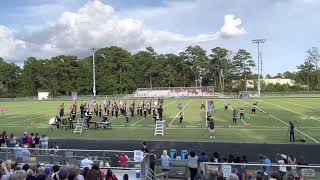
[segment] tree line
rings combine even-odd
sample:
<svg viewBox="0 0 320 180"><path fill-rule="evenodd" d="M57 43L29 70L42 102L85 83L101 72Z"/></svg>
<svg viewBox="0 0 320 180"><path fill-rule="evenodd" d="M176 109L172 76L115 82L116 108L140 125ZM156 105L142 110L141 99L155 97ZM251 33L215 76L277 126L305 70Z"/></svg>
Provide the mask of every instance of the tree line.
<svg viewBox="0 0 320 180"><path fill-rule="evenodd" d="M125 49L115 46L110 47L102 48L95 51L96 77L96 88L97 94L103 95L108 94L116 94L133 93L137 88L152 87L187 87L199 85L206 86L214 86L216 91L221 91L221 87L226 91L231 91L235 92L244 90L245 79L251 79L256 80L258 76L253 72L256 65L250 53L244 49L240 49L234 52L221 47L215 47L208 52L199 46L189 46L182 52L178 54L158 54L151 46L136 53L131 53ZM92 56L81 58L71 55L61 55L46 59L38 59L34 57L30 57L25 60L23 67L19 67L16 63L9 63L0 57L0 97L35 96L38 90L48 90L54 95L70 95L71 91L75 91L79 94L92 94ZM307 51L308 57L303 64L299 65L297 72L286 72L282 74L277 74L282 78L290 78L295 80L300 85L307 85L310 90L318 89L319 76L318 69L319 54L317 48L313 48ZM236 87L232 86L234 81L240 82L240 85ZM297 87L287 87L290 89L301 89L301 86ZM278 90L284 90L282 86L275 89ZM262 89L268 91L267 87Z"/></svg>

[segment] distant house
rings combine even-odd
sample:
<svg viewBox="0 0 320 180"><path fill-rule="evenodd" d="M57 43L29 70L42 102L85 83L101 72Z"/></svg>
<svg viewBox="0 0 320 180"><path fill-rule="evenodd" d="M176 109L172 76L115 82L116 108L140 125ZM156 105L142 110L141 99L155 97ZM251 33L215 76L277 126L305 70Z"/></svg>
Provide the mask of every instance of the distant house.
<svg viewBox="0 0 320 180"><path fill-rule="evenodd" d="M46 90L38 90L38 100L48 100L49 98L50 92Z"/></svg>
<svg viewBox="0 0 320 180"><path fill-rule="evenodd" d="M232 80L231 84L232 82L232 88L239 88L241 85L242 87L243 81L241 80ZM252 80L247 80L246 83L247 88L254 88L254 81Z"/></svg>
<svg viewBox="0 0 320 180"><path fill-rule="evenodd" d="M274 85L278 84L282 85L286 85L286 84L290 86L294 86L295 85L295 81L291 79L283 79L279 78L275 78L273 79L262 79L263 82L267 85L271 84Z"/></svg>

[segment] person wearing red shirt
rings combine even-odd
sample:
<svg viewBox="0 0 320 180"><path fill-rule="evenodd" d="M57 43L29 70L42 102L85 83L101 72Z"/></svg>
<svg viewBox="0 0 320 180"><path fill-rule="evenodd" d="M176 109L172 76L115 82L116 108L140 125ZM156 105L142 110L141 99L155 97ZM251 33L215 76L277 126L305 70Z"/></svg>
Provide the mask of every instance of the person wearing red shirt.
<svg viewBox="0 0 320 180"><path fill-rule="evenodd" d="M120 157L121 167L127 167L127 161L129 160L128 156L124 153L122 153Z"/></svg>

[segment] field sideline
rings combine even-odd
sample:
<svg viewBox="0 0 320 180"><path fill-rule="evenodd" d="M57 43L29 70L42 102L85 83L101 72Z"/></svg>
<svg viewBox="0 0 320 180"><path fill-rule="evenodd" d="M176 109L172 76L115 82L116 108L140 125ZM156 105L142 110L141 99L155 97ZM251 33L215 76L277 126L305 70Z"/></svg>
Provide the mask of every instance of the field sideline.
<svg viewBox="0 0 320 180"><path fill-rule="evenodd" d="M167 126L164 137L158 136L154 137L154 122L151 116L145 119L141 116L132 118L129 123L126 123L124 117L120 116L120 118L110 117L113 126L113 130L91 129L81 135L77 134L73 134L73 130L67 130L63 129L55 130L48 127L48 120L58 114L59 101L28 101L6 102L0 102L0 106L6 109L4 116L0 116L0 131L6 130L9 133L13 133L19 138L24 131L31 132L37 132L40 134L48 134L49 138L64 139L119 139L128 140L132 139L139 140L159 140L182 141L202 141L225 142L262 143L288 143L288 122L291 121L296 125L296 139L306 139L308 143L319 144L320 140L320 113L319 108L320 102L320 98L281 98L259 99L253 99L245 101L238 99L228 99L230 106L229 110L225 111L223 105L224 99L212 99L216 107L216 112L214 116L217 134L215 139L211 140L206 133L205 122L206 124L206 110L200 110L201 101L207 101L202 99L164 99L164 119ZM242 121L238 120L237 126L232 123L232 109L236 109L239 111L241 107L245 107L245 119ZM184 113L185 117L183 125L179 125L179 111L177 106L180 102L185 106ZM251 107L254 102L258 102L258 111L256 115L251 115ZM65 102L66 115L68 115L68 111L71 101ZM99 118L94 117L93 121L100 121ZM128 99L126 103L132 103ZM78 106L83 102L77 102ZM136 100L136 105L140 102Z"/></svg>

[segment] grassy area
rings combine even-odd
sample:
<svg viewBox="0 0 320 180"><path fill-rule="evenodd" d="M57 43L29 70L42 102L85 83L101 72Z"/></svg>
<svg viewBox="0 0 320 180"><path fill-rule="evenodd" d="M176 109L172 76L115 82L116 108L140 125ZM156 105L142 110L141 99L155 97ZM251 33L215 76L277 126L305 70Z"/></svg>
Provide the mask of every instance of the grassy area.
<svg viewBox="0 0 320 180"><path fill-rule="evenodd" d="M3 117L0 117L0 131L5 130L9 133L13 133L20 137L24 131L31 132L37 132L41 134L47 134L51 138L86 139L125 139L148 140L196 141L231 142L256 143L288 143L288 122L293 121L296 127L296 138L303 138L307 140L307 143L319 143L320 139L320 112L318 108L320 104L320 98L272 98L268 99L253 99L245 101L234 99L226 100L231 104L229 110L225 111L223 106L224 100L220 99L214 99L216 110L214 117L216 128L216 138L212 140L208 138L205 127L206 119L206 111L200 109L201 102L207 100L195 99L169 99L165 100L164 115L164 119L167 126L165 132L165 136L153 136L154 130L154 121L152 116L145 118L140 116L136 116L126 123L124 117L110 117L113 126L113 130L106 130L100 129L87 131L82 134L73 134L73 130L67 130L63 129L55 130L48 127L48 120L58 114L58 107L61 102L55 101L32 101L10 102L1 102L0 107L4 107L6 110ZM232 109L240 110L241 107L245 107L245 117L244 121L238 120L237 126L232 123ZM179 111L177 107L180 102L185 106L184 112L185 117L182 127L179 123ZM258 106L259 110L256 115L251 115L251 107L254 102L258 102ZM72 101L67 101L65 104L66 112ZM101 121L95 116L92 121ZM78 105L85 102L77 102ZM136 105L140 102L136 100Z"/></svg>

